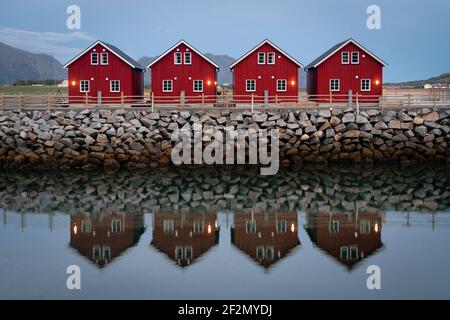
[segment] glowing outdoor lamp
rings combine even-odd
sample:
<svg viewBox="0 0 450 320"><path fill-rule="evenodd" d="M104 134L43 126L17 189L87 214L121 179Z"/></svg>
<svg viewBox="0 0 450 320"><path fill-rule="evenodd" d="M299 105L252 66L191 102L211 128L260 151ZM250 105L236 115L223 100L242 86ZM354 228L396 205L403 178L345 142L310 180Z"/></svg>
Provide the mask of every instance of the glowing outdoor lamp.
<svg viewBox="0 0 450 320"><path fill-rule="evenodd" d="M380 83L379 79L378 81L377 79L375 82L376 85L379 85Z"/></svg>
<svg viewBox="0 0 450 320"><path fill-rule="evenodd" d="M71 83L73 87L74 86L76 85L76 81L72 81Z"/></svg>
<svg viewBox="0 0 450 320"><path fill-rule="evenodd" d="M292 87L293 85L294 87L296 83L293 79L291 82Z"/></svg>
<svg viewBox="0 0 450 320"><path fill-rule="evenodd" d="M211 85L211 81L208 80L207 83L208 87L209 86Z"/></svg>

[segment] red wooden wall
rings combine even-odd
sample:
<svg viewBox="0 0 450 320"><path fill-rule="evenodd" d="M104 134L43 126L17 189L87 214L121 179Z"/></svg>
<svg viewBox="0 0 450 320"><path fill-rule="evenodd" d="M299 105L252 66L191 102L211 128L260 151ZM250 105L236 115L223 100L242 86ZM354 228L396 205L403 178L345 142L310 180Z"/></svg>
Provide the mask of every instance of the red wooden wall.
<svg viewBox="0 0 450 320"><path fill-rule="evenodd" d="M247 102L251 100L252 93L246 92L246 80L256 79L256 92L253 93L255 97L255 101L260 102L264 102L264 91L268 89L269 97L279 96L278 102L298 102L298 96L299 87L298 78L298 65L289 59L283 54L277 50L268 43L265 43L234 67L233 75L234 97L237 101ZM266 62L268 52L275 52L276 60L275 65L258 65L258 52L266 52ZM287 92L277 92L277 80L287 79ZM274 98L268 102L275 102Z"/></svg>
<svg viewBox="0 0 450 320"><path fill-rule="evenodd" d="M120 99L121 93L110 92L110 80L120 80L120 88L124 96L142 96L144 91L143 70L133 68L100 44L99 44L70 64L68 67L69 91L69 103L84 103L86 94L80 91L80 80L90 80L90 92L87 94L92 97L91 102L96 103L98 91L102 91L103 103L113 102L120 103ZM100 55L103 50L108 53L108 65L100 65ZM99 65L91 65L91 52L99 52Z"/></svg>
<svg viewBox="0 0 450 320"><path fill-rule="evenodd" d="M205 102L215 102L217 74L216 67L210 63L201 56L182 43L168 53L160 60L151 66L151 86L156 102L172 102L179 99L182 91L184 91L187 103L202 103L202 94L206 97ZM163 92L163 80L173 80L173 92ZM203 80L203 93L193 91L193 84L194 80ZM179 65L175 65L174 60L174 52L179 52L183 53L183 64ZM192 61L191 65L184 65L184 52L192 52Z"/></svg>

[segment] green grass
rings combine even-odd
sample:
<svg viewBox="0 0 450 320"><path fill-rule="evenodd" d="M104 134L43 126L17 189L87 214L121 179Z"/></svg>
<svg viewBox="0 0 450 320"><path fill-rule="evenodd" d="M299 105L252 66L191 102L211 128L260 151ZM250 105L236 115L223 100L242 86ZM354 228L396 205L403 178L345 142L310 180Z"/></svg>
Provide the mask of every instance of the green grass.
<svg viewBox="0 0 450 320"><path fill-rule="evenodd" d="M45 95L49 94L53 95L57 94L58 90L60 90L61 94L66 95L67 95L68 91L68 88L59 88L56 86L45 86L41 87L25 86L10 86L6 87L0 86L0 94L11 95L20 95L18 94L27 95Z"/></svg>

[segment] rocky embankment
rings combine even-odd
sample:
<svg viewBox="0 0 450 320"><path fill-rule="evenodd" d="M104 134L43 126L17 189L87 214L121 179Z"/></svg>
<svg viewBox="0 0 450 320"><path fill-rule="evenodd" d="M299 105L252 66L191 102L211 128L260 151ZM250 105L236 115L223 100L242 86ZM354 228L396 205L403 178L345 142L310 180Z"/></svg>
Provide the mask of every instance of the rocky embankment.
<svg viewBox="0 0 450 320"><path fill-rule="evenodd" d="M0 114L0 167L12 169L41 168L47 169L54 168L62 169L79 168L87 171L99 168L111 169L128 168L150 168L165 167L171 164L171 151L176 142L171 134L179 128L190 130L201 125L204 133L214 130L241 129L280 129L280 160L283 165L307 162L321 163L330 162L397 162L406 163L426 161L450 162L450 110L433 111L427 107L413 111L391 111L369 110L358 113L351 109L284 111L227 111L215 110L202 112L178 111L160 111L152 113L144 111L122 111L98 110L44 112L36 111L6 111ZM206 145L212 140L206 136L202 139Z"/></svg>
<svg viewBox="0 0 450 320"><path fill-rule="evenodd" d="M339 212L348 213L391 210L396 211L421 211L426 212L447 211L450 206L450 172L446 166L411 166L405 169L398 165L371 166L359 165L355 166L323 166L303 167L299 170L283 169L277 176L259 176L259 170L240 168L232 171L224 169L211 168L202 170L189 170L181 168L176 170L158 169L146 175L139 171L98 172L60 172L53 174L20 172L0 173L0 210L9 210L17 212L44 213L62 212L70 214L83 212L91 214L132 213L143 213L151 211L198 212L230 211L237 213L252 209L256 212L293 212L297 210L304 210L310 212Z"/></svg>

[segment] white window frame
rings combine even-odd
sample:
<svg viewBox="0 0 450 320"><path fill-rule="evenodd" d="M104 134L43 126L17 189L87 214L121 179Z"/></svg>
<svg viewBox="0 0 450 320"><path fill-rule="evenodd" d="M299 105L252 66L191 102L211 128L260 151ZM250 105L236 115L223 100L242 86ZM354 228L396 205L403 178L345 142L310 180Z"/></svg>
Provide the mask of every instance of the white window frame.
<svg viewBox="0 0 450 320"><path fill-rule="evenodd" d="M266 249L266 256L267 260L271 260L270 261L275 259L275 253L274 246L267 246Z"/></svg>
<svg viewBox="0 0 450 320"><path fill-rule="evenodd" d="M118 233L122 232L123 228L122 230L122 221L119 219L112 219L111 222L111 232L114 233ZM118 230L115 229L114 224L117 223L118 223Z"/></svg>
<svg viewBox="0 0 450 320"><path fill-rule="evenodd" d="M173 92L173 80L163 80L162 83L162 91L165 92ZM170 91L169 89L165 89L165 83L169 84L170 82Z"/></svg>
<svg viewBox="0 0 450 320"><path fill-rule="evenodd" d="M256 220L246 220L246 233L256 233Z"/></svg>
<svg viewBox="0 0 450 320"><path fill-rule="evenodd" d="M257 246L256 249L256 258L259 260L264 260L265 258L266 251L264 246ZM262 254L260 255L259 256L259 251Z"/></svg>
<svg viewBox="0 0 450 320"><path fill-rule="evenodd" d="M329 227L329 232L332 233L339 233L340 231L340 221L338 220L330 220Z"/></svg>
<svg viewBox="0 0 450 320"><path fill-rule="evenodd" d="M349 248L349 260L354 261L358 260L359 256L359 250L358 245L351 245ZM352 256L352 251L356 253L356 256Z"/></svg>
<svg viewBox="0 0 450 320"><path fill-rule="evenodd" d="M113 93L119 93L121 90L120 80L110 80L110 92ZM116 90L112 90L114 89L113 87L113 83L118 83L118 89Z"/></svg>
<svg viewBox="0 0 450 320"><path fill-rule="evenodd" d="M370 220L365 219L361 219L363 220L360 220L360 233L363 234L370 234L371 232L371 224Z"/></svg>
<svg viewBox="0 0 450 320"><path fill-rule="evenodd" d="M174 220L164 220L163 225L163 232L166 234L172 234L174 231Z"/></svg>
<svg viewBox="0 0 450 320"><path fill-rule="evenodd" d="M349 260L349 256L350 252L348 251L350 251L348 246L341 246L340 249L340 260L347 260L347 261ZM346 252L346 256L344 259L343 253Z"/></svg>
<svg viewBox="0 0 450 320"><path fill-rule="evenodd" d="M350 64L350 52L346 51L343 51L341 54L341 63L344 64ZM345 63L344 59L344 56L346 53L347 59Z"/></svg>
<svg viewBox="0 0 450 320"><path fill-rule="evenodd" d="M109 56L108 52L101 52L100 57L100 64L103 65L108 65L109 63ZM106 62L104 62L104 57L106 57Z"/></svg>
<svg viewBox="0 0 450 320"><path fill-rule="evenodd" d="M332 92L339 92L340 90L340 79L330 79L329 88L331 93ZM337 89L333 87L335 87L336 86L332 86L333 81L337 81Z"/></svg>
<svg viewBox="0 0 450 320"><path fill-rule="evenodd" d="M80 92L85 93L91 92L90 91L90 81L88 80L80 80L80 85L79 83L80 88ZM83 83L87 83L87 90L83 90Z"/></svg>
<svg viewBox="0 0 450 320"><path fill-rule="evenodd" d="M246 92L256 92L256 79L247 79L246 82ZM254 88L253 90L249 90L249 83L252 81L254 84Z"/></svg>
<svg viewBox="0 0 450 320"><path fill-rule="evenodd" d="M99 261L96 259L101 259L102 255L102 249L100 245L93 245L92 250L92 256L94 261ZM98 248L98 257L96 257L96 251Z"/></svg>
<svg viewBox="0 0 450 320"><path fill-rule="evenodd" d="M193 92L203 92L204 90L204 85L203 80L194 80L193 83ZM197 88L196 90L196 83L200 83L201 85L201 89L199 89Z"/></svg>
<svg viewBox="0 0 450 320"><path fill-rule="evenodd" d="M193 251L193 247L191 246L185 246L184 249L184 259L188 261L192 261L193 259L194 254ZM188 252L190 252L189 256L188 253Z"/></svg>
<svg viewBox="0 0 450 320"><path fill-rule="evenodd" d="M258 52L257 57L258 66L259 65L265 65L266 63L266 53L264 52Z"/></svg>
<svg viewBox="0 0 450 320"><path fill-rule="evenodd" d="M81 232L84 233L90 233L91 231L91 223L90 219L82 219L81 222Z"/></svg>
<svg viewBox="0 0 450 320"><path fill-rule="evenodd" d="M193 222L193 230L194 234L199 234L204 232L204 221L200 220L197 220Z"/></svg>
<svg viewBox="0 0 450 320"><path fill-rule="evenodd" d="M184 258L184 247L182 246L176 246L175 249L174 255L176 260L183 260Z"/></svg>
<svg viewBox="0 0 450 320"><path fill-rule="evenodd" d="M102 255L103 261L108 261L108 259L104 256L106 255L105 252L108 252L109 254L109 262L111 259L111 248L108 246L103 246L102 249Z"/></svg>
<svg viewBox="0 0 450 320"><path fill-rule="evenodd" d="M181 65L183 64L183 60L182 53L180 52L175 52L174 55L174 64L177 65ZM178 63L178 59L179 57L179 61Z"/></svg>
<svg viewBox="0 0 450 320"><path fill-rule="evenodd" d="M184 55L184 60L183 60L185 65L192 65L192 53L190 52L185 52ZM185 62L187 61L187 57L189 57L189 62Z"/></svg>
<svg viewBox="0 0 450 320"><path fill-rule="evenodd" d="M267 64L270 65L275 65L276 61L276 53L274 52L268 52L267 55ZM274 57L273 58L272 62L270 62L270 57Z"/></svg>
<svg viewBox="0 0 450 320"><path fill-rule="evenodd" d="M91 55L91 65L98 65L99 63L99 57L97 52L92 52ZM96 58L96 63L93 63L93 59L94 55Z"/></svg>
<svg viewBox="0 0 450 320"><path fill-rule="evenodd" d="M360 87L361 91L368 92L372 91L371 90L371 79L361 79ZM368 89L366 88L364 88L363 83L366 81L368 81Z"/></svg>
<svg viewBox="0 0 450 320"><path fill-rule="evenodd" d="M351 64L359 64L359 52L357 51L352 51L351 54ZM356 54L357 59L355 63L353 60L354 54Z"/></svg>
<svg viewBox="0 0 450 320"><path fill-rule="evenodd" d="M276 220L276 232L279 233L287 233L287 225L288 225L286 220Z"/></svg>
<svg viewBox="0 0 450 320"><path fill-rule="evenodd" d="M275 91L280 92L287 92L287 79L278 79L276 84L277 88L276 88L277 90ZM280 83L281 83L284 82L284 90L282 89L280 89Z"/></svg>

